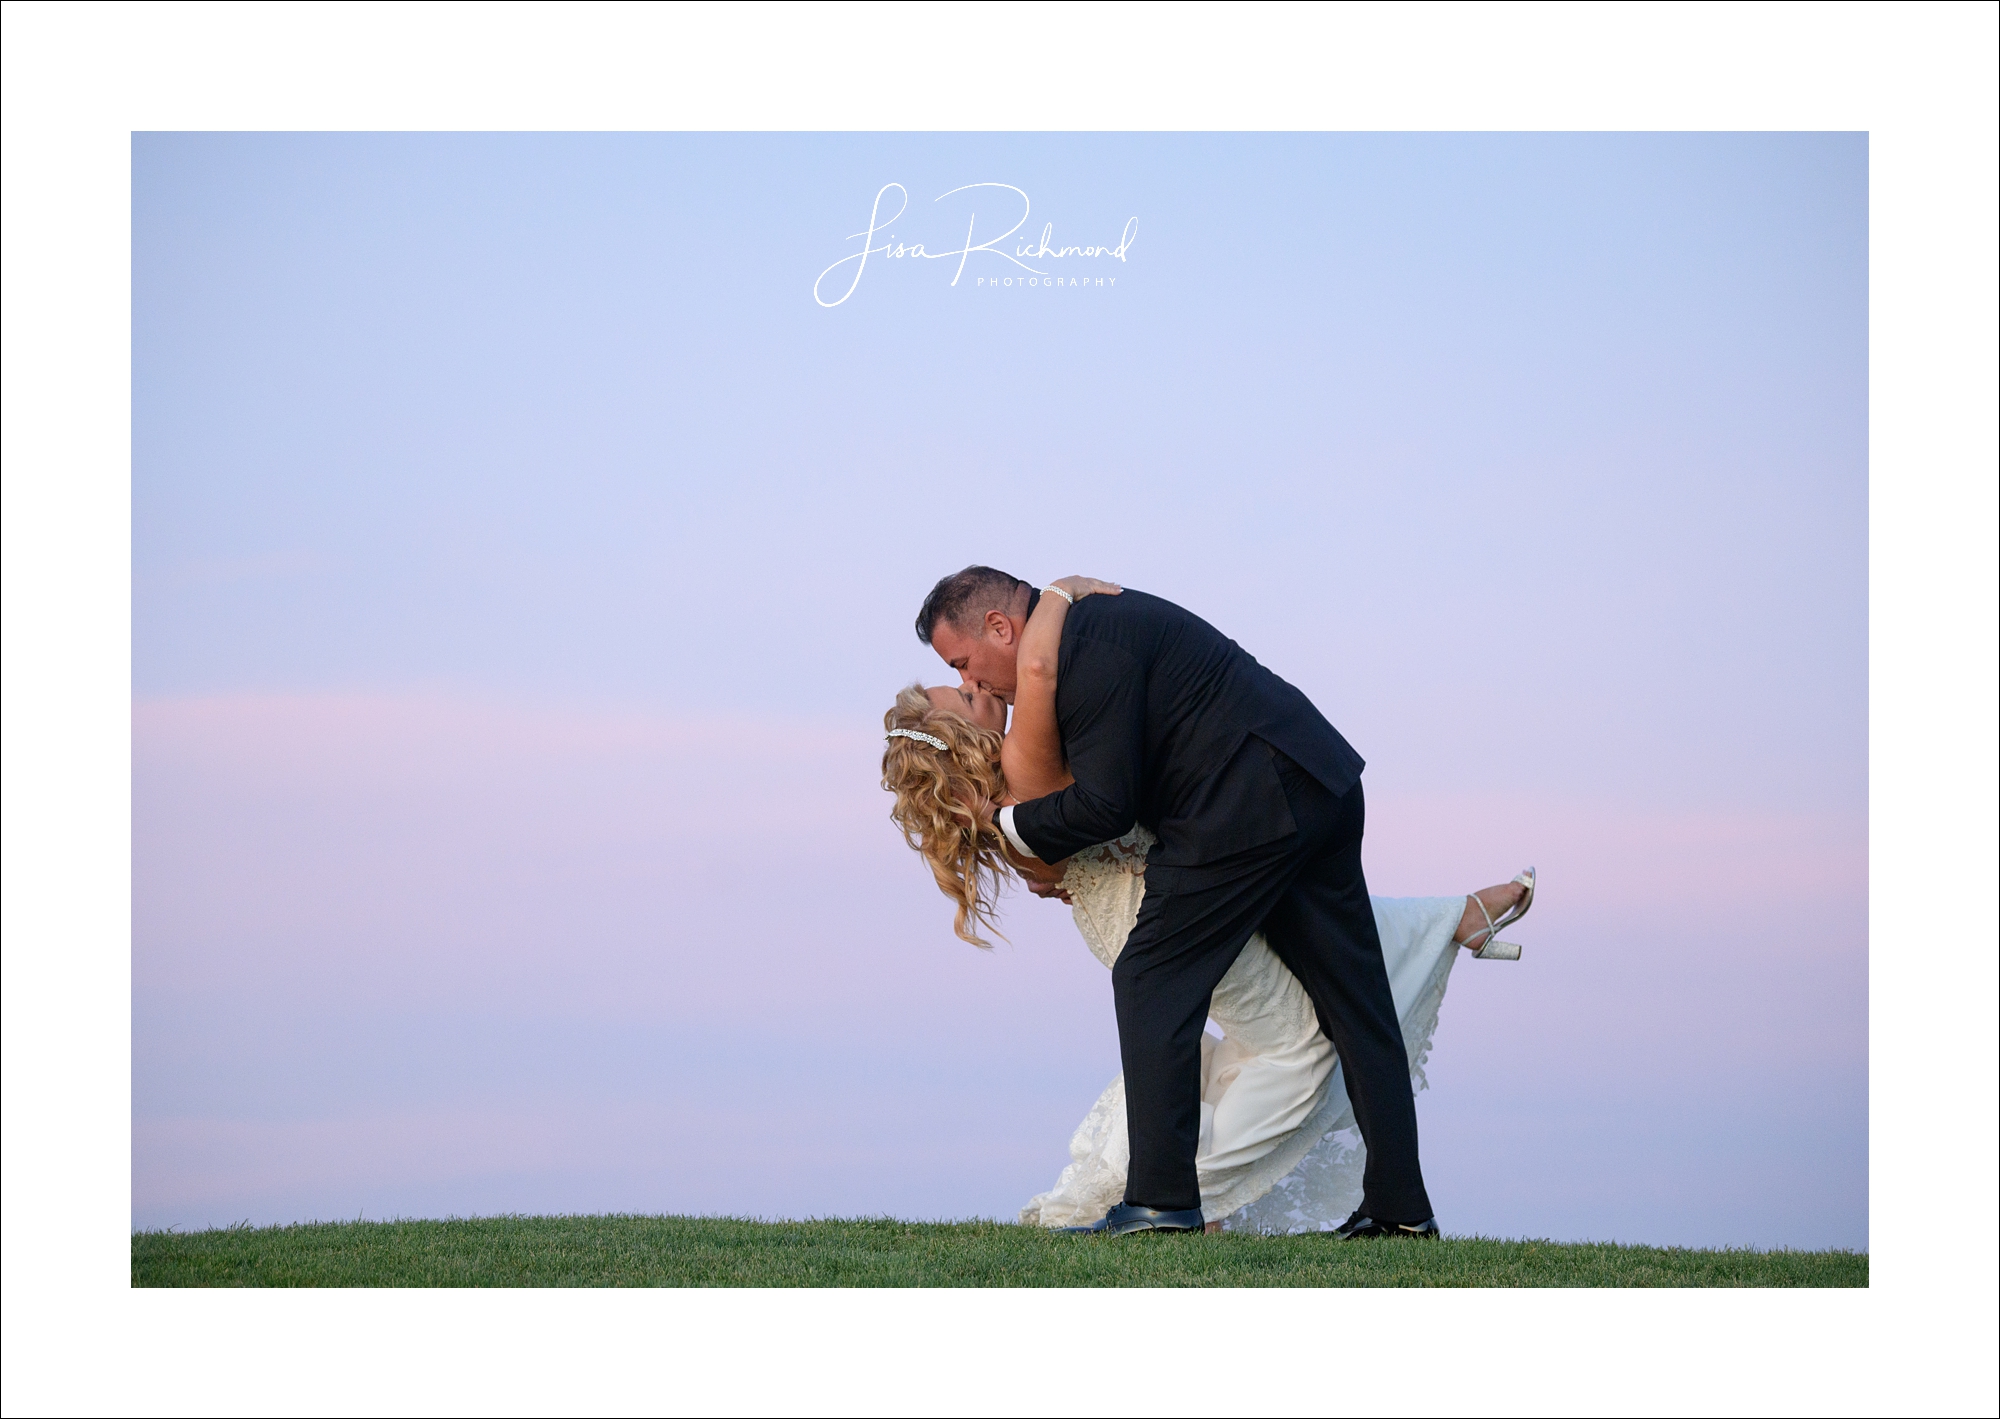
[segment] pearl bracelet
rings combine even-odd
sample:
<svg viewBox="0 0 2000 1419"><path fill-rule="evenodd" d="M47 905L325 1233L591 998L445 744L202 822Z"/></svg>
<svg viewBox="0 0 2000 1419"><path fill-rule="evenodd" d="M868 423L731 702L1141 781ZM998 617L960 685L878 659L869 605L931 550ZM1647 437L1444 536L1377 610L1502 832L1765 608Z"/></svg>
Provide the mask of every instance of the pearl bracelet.
<svg viewBox="0 0 2000 1419"><path fill-rule="evenodd" d="M1045 592L1052 592L1062 597L1069 605L1073 606L1075 598L1058 586L1051 584L1041 588Z"/></svg>

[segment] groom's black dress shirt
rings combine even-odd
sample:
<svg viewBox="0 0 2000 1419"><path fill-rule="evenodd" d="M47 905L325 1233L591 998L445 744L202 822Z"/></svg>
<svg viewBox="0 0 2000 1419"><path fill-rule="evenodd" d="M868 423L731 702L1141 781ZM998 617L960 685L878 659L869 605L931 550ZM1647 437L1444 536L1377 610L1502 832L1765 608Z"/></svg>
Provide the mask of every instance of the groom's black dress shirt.
<svg viewBox="0 0 2000 1419"><path fill-rule="evenodd" d="M1296 831L1286 796L1269 753L1245 751L1251 735L1281 751L1337 797L1357 782L1365 762L1306 697L1200 618L1166 600L1127 588L1121 595L1095 595L1079 600L1065 619L1058 661L1057 718L1073 784L1057 793L1018 805L1011 816L1015 830L1043 861L1054 862L1144 824L1160 839L1148 862L1175 867L1202 867Z"/></svg>

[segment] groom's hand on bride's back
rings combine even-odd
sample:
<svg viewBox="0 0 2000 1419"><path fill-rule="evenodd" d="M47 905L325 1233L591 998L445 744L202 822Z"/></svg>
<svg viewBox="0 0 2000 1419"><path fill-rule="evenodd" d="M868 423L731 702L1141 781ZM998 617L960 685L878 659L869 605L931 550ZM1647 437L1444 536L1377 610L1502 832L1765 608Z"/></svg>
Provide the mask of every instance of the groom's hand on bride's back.
<svg viewBox="0 0 2000 1419"><path fill-rule="evenodd" d="M1002 846L1003 855L1020 876L1032 894L1047 899L1056 899L1068 904L1071 899L1063 884L1066 875L1067 859L1051 864L1032 858L1024 858L1009 846Z"/></svg>
<svg viewBox="0 0 2000 1419"><path fill-rule="evenodd" d="M1016 860L1015 864L1031 894L1047 899L1053 899L1068 903L1072 900L1063 885L1066 874L1067 860L1054 864L1048 864L1032 859L1025 861Z"/></svg>

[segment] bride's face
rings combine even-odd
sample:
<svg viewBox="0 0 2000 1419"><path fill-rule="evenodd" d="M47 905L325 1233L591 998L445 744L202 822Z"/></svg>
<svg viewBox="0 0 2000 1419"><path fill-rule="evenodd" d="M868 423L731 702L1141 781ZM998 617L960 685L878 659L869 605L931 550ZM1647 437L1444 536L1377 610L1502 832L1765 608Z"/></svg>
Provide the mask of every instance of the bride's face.
<svg viewBox="0 0 2000 1419"><path fill-rule="evenodd" d="M985 692L972 685L929 687L926 692L935 706L961 715L981 728L1004 734L1007 714L1006 705L999 697Z"/></svg>

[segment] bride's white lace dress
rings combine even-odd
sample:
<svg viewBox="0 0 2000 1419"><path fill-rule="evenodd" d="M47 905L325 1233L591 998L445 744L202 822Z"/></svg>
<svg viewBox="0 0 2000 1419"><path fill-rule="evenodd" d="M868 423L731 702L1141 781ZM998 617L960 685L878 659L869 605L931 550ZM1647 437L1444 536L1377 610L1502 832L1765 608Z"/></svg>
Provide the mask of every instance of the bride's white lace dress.
<svg viewBox="0 0 2000 1419"><path fill-rule="evenodd" d="M1202 1104L1197 1162L1204 1217L1234 1231L1293 1232L1331 1229L1359 1205L1365 1155L1334 1049L1320 1030L1310 997L1259 934L1252 937L1213 994L1210 1013L1223 1038L1202 1037ZM1415 1089L1425 1088L1423 1067L1457 949L1451 941L1466 905L1464 896L1372 900ZM1033 1199L1020 1213L1022 1223L1054 1227L1094 1223L1123 1197L1129 1155L1123 1074L1104 1090L1070 1141L1070 1162L1051 1189ZM1144 889L1145 858L1155 839L1137 827L1124 838L1076 854L1064 876L1077 926L1094 955L1112 966L1136 920Z"/></svg>

